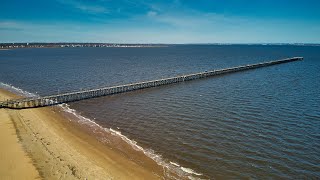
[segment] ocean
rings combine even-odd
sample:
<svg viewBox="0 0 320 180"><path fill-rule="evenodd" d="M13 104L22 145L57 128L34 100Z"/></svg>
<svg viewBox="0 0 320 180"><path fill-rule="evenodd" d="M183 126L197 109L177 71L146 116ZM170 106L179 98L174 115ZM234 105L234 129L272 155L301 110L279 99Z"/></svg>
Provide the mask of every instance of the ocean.
<svg viewBox="0 0 320 180"><path fill-rule="evenodd" d="M61 48L17 49L0 51L0 87L18 90L26 95L49 95L65 92L124 84L210 70L249 64L297 56L305 57L303 61L294 62L186 82L76 102L68 103L69 110L88 121L96 123L99 127L111 130L125 141L138 147L160 164L176 171L180 171L195 178L213 179L238 178L259 178L316 179L320 177L320 46L263 45L171 45L167 47L141 48Z"/></svg>

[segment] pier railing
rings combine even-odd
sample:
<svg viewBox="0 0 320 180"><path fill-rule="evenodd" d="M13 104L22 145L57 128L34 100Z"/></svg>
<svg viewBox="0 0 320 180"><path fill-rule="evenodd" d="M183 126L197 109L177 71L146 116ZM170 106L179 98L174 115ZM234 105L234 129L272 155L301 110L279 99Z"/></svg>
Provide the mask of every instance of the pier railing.
<svg viewBox="0 0 320 180"><path fill-rule="evenodd" d="M0 107L16 109L31 108L47 106L76 101L115 94L153 87L165 85L192 80L230 73L248 70L268 66L290 62L295 61L302 60L304 57L294 57L290 58L272 61L246 65L216 70L208 71L192 74L184 75L162 79L155 80L135 83L109 87L73 92L54 95L41 97L37 97L17 99L4 101L0 102Z"/></svg>

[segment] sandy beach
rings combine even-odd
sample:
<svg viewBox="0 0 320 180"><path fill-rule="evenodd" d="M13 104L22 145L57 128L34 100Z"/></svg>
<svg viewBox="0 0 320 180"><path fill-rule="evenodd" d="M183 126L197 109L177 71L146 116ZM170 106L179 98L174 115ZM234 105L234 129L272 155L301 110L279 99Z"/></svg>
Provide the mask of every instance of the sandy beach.
<svg viewBox="0 0 320 180"><path fill-rule="evenodd" d="M142 154L137 153L132 158L113 147L102 143L92 136L81 127L59 112L59 108L45 107L46 108L26 109L22 110L0 109L0 179L159 179L163 178L162 168L153 161ZM17 96L7 91L0 89L0 99L16 98ZM140 159L141 163L136 163L135 158ZM121 146L129 149L126 144Z"/></svg>

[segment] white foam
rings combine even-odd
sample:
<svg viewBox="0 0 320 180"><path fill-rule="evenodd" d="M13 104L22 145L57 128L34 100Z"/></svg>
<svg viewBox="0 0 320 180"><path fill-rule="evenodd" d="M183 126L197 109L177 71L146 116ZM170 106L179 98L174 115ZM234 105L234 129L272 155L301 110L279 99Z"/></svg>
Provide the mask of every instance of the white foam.
<svg viewBox="0 0 320 180"><path fill-rule="evenodd" d="M167 169L172 170L179 175L186 175L186 176L191 174L199 176L203 175L199 173L198 173L193 170L189 168L182 167L177 163L173 162L167 163L164 160L161 155L157 154L151 149L145 149L137 144L137 142L128 138L128 137L124 135L119 131L115 130L111 128L104 128L92 120L83 116L78 114L74 109L70 108L68 104L62 104L64 105L59 105L67 112L72 114L78 118L83 123L85 123L91 126L95 126L100 128L114 135L119 137L124 141L130 145L134 150L143 152L146 156L152 159L159 165ZM187 176L191 179L192 177Z"/></svg>
<svg viewBox="0 0 320 180"><path fill-rule="evenodd" d="M73 115L79 120L78 122L80 123L89 125L91 127L96 126L98 128L104 129L104 128L95 122L90 119L83 116L77 113L75 109L70 108L68 104L64 103L62 104L57 105L60 106L64 111Z"/></svg>
<svg viewBox="0 0 320 180"><path fill-rule="evenodd" d="M169 161L171 162L169 163L175 166L180 167L180 165L174 162Z"/></svg>
<svg viewBox="0 0 320 180"><path fill-rule="evenodd" d="M10 91L17 94L22 95L26 97L38 97L38 95L33 93L31 93L27 91L25 91L21 89L18 87L13 86L13 85L0 82L0 87Z"/></svg>
<svg viewBox="0 0 320 180"><path fill-rule="evenodd" d="M134 150L143 152L145 155L153 160L159 165L169 170L173 171L177 174L182 176L186 176L190 179L193 179L193 177L187 175L195 175L199 176L203 174L198 173L191 169L180 166L179 164L174 162L166 163L164 159L163 159L161 155L157 154L151 149L145 149L137 144L137 142L128 138L128 137L124 135L119 131L115 130L111 128L104 128L98 124L94 121L81 115L77 113L77 111L71 108L70 108L68 104L60 104L62 105L58 105L63 108L64 111L70 113L79 119L79 122L85 124L89 125L91 127L96 127L104 130L107 132L111 133L111 134L119 137L124 141L130 145Z"/></svg>
<svg viewBox="0 0 320 180"><path fill-rule="evenodd" d="M199 176L203 175L201 173L197 173L193 170L189 168L181 167L181 171L182 169L185 173L186 172L190 174L193 174Z"/></svg>

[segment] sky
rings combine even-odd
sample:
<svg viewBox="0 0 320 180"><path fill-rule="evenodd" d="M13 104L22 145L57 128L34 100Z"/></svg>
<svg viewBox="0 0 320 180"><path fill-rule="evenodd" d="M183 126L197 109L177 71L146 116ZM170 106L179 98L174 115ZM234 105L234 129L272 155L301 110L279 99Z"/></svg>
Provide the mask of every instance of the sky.
<svg viewBox="0 0 320 180"><path fill-rule="evenodd" d="M0 42L90 42L113 43L228 43L320 43L320 0L141 0L137 1L133 0L0 0Z"/></svg>

